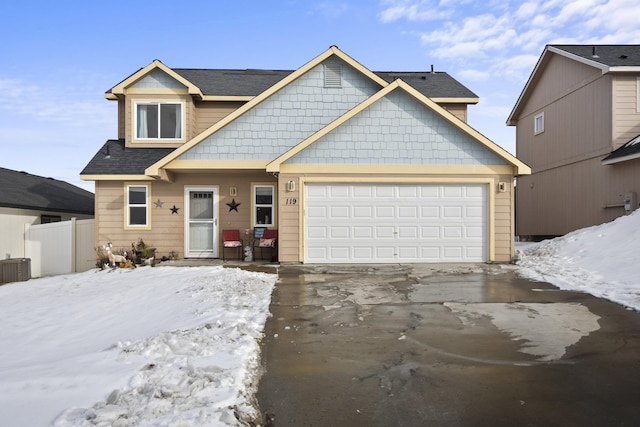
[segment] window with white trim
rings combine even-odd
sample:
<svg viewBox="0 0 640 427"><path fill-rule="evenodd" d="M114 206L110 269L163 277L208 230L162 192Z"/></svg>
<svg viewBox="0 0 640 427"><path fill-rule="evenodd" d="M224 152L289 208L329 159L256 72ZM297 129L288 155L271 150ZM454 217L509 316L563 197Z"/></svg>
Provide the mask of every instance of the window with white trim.
<svg viewBox="0 0 640 427"><path fill-rule="evenodd" d="M275 190L275 185L253 185L253 208L254 226L274 226L275 222L274 220L275 206L274 200Z"/></svg>
<svg viewBox="0 0 640 427"><path fill-rule="evenodd" d="M126 185L126 223L127 227L147 227L149 224L149 185Z"/></svg>
<svg viewBox="0 0 640 427"><path fill-rule="evenodd" d="M136 139L181 139L183 134L182 123L182 103L166 103L157 102L153 103L135 103L135 116L136 120L135 129Z"/></svg>
<svg viewBox="0 0 640 427"><path fill-rule="evenodd" d="M541 133L544 132L544 125L545 127L544 120L544 112L543 112L534 116L534 134L536 135Z"/></svg>

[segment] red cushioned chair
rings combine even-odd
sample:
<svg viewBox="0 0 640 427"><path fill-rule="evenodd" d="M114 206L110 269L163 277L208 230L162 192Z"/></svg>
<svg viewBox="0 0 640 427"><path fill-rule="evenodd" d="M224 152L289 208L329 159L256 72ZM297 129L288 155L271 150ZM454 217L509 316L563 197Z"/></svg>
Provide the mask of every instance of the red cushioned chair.
<svg viewBox="0 0 640 427"><path fill-rule="evenodd" d="M261 255L261 259L264 259L264 250L269 248L271 257L270 256L271 261L277 261L277 250L278 230L272 230L266 229L262 235L256 242L256 247L260 249Z"/></svg>
<svg viewBox="0 0 640 427"><path fill-rule="evenodd" d="M241 239L239 230L223 230L222 234L223 240L222 257L225 261L225 249L230 248L238 248L238 259L241 260L242 258L242 248L243 244Z"/></svg>

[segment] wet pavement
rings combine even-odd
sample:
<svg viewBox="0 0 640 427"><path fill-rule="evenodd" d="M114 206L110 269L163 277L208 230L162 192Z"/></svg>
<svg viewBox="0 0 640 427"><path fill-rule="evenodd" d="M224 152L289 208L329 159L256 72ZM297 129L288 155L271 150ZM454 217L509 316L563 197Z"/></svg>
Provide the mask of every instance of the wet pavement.
<svg viewBox="0 0 640 427"><path fill-rule="evenodd" d="M508 265L414 265L358 266L281 266L271 305L272 317L267 321L262 356L265 370L257 396L268 426L640 426L640 313L583 293L562 291L550 285L519 278Z"/></svg>

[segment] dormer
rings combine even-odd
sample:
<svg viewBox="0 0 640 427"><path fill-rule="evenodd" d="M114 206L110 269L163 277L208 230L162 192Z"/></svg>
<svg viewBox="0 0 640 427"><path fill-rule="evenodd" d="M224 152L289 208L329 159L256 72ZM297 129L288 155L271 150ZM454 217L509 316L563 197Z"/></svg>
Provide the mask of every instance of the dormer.
<svg viewBox="0 0 640 427"><path fill-rule="evenodd" d="M118 101L118 137L125 140L126 147L178 147L193 137L195 133L193 123L195 115L194 99L202 98L202 94L196 86L157 60L133 74L104 94L107 99Z"/></svg>

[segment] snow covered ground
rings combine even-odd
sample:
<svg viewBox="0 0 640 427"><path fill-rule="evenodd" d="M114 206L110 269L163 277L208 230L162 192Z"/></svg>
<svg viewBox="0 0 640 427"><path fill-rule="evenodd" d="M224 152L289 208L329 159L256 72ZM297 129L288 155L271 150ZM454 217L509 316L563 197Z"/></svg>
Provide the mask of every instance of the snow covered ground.
<svg viewBox="0 0 640 427"><path fill-rule="evenodd" d="M39 279L0 286L0 413L3 425L18 427L57 426L183 426L187 425L234 426L258 416L253 400L260 373L259 345L276 276L219 267L161 267L97 271ZM577 231L563 237L539 243L519 245L517 271L527 277L552 283L561 288L588 292L640 311L640 281L637 261L640 250L640 211L610 223Z"/></svg>
<svg viewBox="0 0 640 427"><path fill-rule="evenodd" d="M251 419L258 415L252 401L260 373L259 345L276 276L219 267L145 267L136 269L96 270L78 274L38 279L0 286L0 424L15 427L153 425L177 426L192 425L223 426L243 425L235 418Z"/></svg>
<svg viewBox="0 0 640 427"><path fill-rule="evenodd" d="M518 270L520 274L535 280L545 281L553 284L561 289L582 291L607 299L636 310L640 310L640 209L633 213L608 223L579 230L558 238L533 244L523 244L518 251Z"/></svg>

